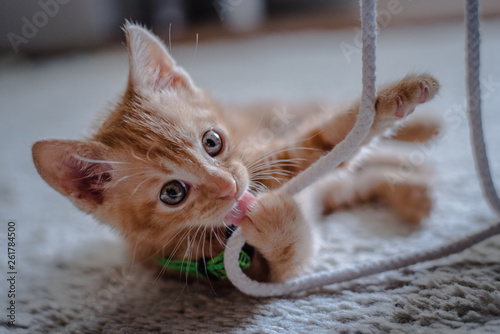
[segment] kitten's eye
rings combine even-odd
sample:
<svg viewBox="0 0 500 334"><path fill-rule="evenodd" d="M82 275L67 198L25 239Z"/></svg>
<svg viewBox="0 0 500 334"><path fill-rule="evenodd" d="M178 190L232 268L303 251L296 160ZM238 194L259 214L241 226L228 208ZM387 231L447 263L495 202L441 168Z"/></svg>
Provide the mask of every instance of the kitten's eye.
<svg viewBox="0 0 500 334"><path fill-rule="evenodd" d="M188 188L183 182L175 180L176 181L171 181L164 185L160 193L160 200L168 205L175 205L179 204L183 201L187 194Z"/></svg>
<svg viewBox="0 0 500 334"><path fill-rule="evenodd" d="M221 137L218 133L213 130L209 130L203 135L202 142L205 150L209 155L213 157L219 154L222 150L223 146L223 142Z"/></svg>

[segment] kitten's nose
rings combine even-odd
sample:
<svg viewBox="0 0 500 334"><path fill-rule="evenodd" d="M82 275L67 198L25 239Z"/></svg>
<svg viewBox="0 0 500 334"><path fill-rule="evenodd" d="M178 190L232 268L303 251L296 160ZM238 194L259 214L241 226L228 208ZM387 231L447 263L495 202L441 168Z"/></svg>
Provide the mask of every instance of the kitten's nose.
<svg viewBox="0 0 500 334"><path fill-rule="evenodd" d="M217 193L218 198L226 199L230 199L234 198L237 192L237 186L235 181L232 177L227 179L223 178L220 179L215 181L218 183L218 195Z"/></svg>

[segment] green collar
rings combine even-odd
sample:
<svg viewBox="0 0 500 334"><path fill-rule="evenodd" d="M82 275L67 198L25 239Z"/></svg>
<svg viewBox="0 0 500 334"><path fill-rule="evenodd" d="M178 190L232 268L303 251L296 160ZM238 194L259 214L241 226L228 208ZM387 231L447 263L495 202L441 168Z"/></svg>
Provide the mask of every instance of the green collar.
<svg viewBox="0 0 500 334"><path fill-rule="evenodd" d="M227 274L224 265L224 250L215 257L211 258L201 258L197 261L190 261L183 259L167 259L161 258L156 261L164 268L177 271L194 277L198 277L206 278L210 280L220 280L227 279ZM251 264L254 252L254 247L245 243L245 244L240 253L239 260L239 265L242 270L247 269ZM227 227L226 240L229 238L234 230L234 226Z"/></svg>

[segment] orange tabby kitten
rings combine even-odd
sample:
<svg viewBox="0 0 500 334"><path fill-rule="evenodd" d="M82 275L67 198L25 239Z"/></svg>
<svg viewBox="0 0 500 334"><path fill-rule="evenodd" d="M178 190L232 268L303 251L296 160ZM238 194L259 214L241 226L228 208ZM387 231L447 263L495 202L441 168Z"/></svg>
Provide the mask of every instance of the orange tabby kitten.
<svg viewBox="0 0 500 334"><path fill-rule="evenodd" d="M358 112L359 102L336 111L309 105L299 107L303 120L299 126L290 126L260 147L252 147L252 129L267 122L261 118L222 109L206 92L196 87L187 73L175 63L160 40L139 25L127 24L125 28L130 66L128 86L119 103L90 138L80 141L47 140L37 142L33 147L33 159L39 173L48 184L67 197L79 208L119 231L138 258L168 274L224 279L224 270L217 267L231 225L239 226L248 243L245 255L240 257L240 264L251 277L263 281L282 281L298 274L311 256L312 241L310 229L294 199L283 192L269 193L261 190L275 188L304 169L343 139L353 126ZM387 182L387 173L397 173L397 160L392 156L374 156L361 159L351 159L336 170L345 174L323 183L318 192L324 195L325 212L362 201L374 199L384 201L405 219L418 222L429 214L430 208L426 178L423 171L417 169L411 178ZM431 75L408 75L403 80L380 89L376 103L376 118L367 142L413 112L415 106L432 99L440 86ZM396 135L405 140L427 140L435 128L429 122L401 127Z"/></svg>

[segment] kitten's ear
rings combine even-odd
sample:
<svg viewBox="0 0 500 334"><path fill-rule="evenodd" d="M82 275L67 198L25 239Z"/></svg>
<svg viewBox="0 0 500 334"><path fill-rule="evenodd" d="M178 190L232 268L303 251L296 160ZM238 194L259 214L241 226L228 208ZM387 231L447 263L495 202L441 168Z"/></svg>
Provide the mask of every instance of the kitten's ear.
<svg viewBox="0 0 500 334"><path fill-rule="evenodd" d="M181 68L175 64L175 60L170 56L163 42L150 32L141 26L129 23L125 24L124 29L126 35L130 69L129 80L129 85L133 88L144 88L161 90L168 89L188 89L195 90L196 88L188 74Z"/></svg>
<svg viewBox="0 0 500 334"><path fill-rule="evenodd" d="M106 155L106 146L97 142L65 141L52 140L40 141L34 144L32 150L34 164L42 178L51 186L60 193L68 197L81 209L89 213L93 213L105 200L105 188L107 184L111 179L112 166L108 163L104 162Z"/></svg>

